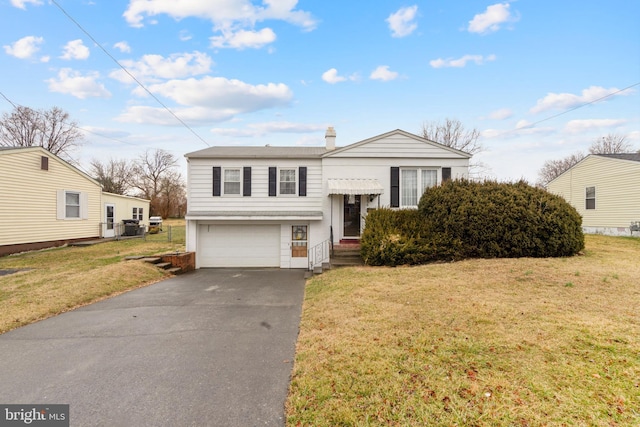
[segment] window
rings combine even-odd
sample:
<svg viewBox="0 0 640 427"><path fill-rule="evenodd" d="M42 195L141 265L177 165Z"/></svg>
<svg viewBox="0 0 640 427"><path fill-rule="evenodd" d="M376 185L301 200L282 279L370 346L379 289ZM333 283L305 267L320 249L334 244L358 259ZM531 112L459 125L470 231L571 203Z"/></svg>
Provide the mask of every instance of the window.
<svg viewBox="0 0 640 427"><path fill-rule="evenodd" d="M296 169L280 169L279 174L279 193L282 195L296 195Z"/></svg>
<svg viewBox="0 0 640 427"><path fill-rule="evenodd" d="M437 185L437 170L433 169L400 169L400 184L401 206L406 207L410 207L417 206L420 198L426 189Z"/></svg>
<svg viewBox="0 0 640 427"><path fill-rule="evenodd" d="M134 207L132 213L132 219L143 220L144 220L143 212L143 208L140 208Z"/></svg>
<svg viewBox="0 0 640 427"><path fill-rule="evenodd" d="M224 169L224 178L223 183L224 195L241 195L241 173L240 169Z"/></svg>
<svg viewBox="0 0 640 427"><path fill-rule="evenodd" d="M595 209L595 187L586 187L586 209L589 210Z"/></svg>
<svg viewBox="0 0 640 427"><path fill-rule="evenodd" d="M80 218L80 193L74 192L65 192L65 218Z"/></svg>

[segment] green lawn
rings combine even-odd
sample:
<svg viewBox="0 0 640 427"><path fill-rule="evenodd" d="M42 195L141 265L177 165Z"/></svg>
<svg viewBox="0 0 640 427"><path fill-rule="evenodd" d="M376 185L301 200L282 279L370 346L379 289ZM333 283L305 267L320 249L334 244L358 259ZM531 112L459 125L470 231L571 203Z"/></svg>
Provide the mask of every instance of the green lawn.
<svg viewBox="0 0 640 427"><path fill-rule="evenodd" d="M287 426L640 426L640 239L587 236L585 255L558 259L512 259L478 260L400 268L359 267L336 269L311 279L307 285L293 375L287 406Z"/></svg>
<svg viewBox="0 0 640 427"><path fill-rule="evenodd" d="M0 277L0 333L122 292L152 283L167 277L167 273L149 264L138 261L123 261L127 255L149 255L184 250L184 220L170 220L165 223L172 226L172 242L168 241L166 227L163 233L148 236L147 241L141 238L107 242L88 247L66 247L23 253L0 258L0 269L24 269L24 271Z"/></svg>

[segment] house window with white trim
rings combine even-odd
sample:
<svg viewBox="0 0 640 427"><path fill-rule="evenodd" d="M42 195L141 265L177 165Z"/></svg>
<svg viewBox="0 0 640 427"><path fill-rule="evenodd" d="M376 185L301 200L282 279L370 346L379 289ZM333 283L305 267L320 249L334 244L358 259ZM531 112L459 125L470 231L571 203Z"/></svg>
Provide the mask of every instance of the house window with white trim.
<svg viewBox="0 0 640 427"><path fill-rule="evenodd" d="M224 195L240 195L241 191L242 179L241 171L238 167L237 169L224 169L223 178L223 189Z"/></svg>
<svg viewBox="0 0 640 427"><path fill-rule="evenodd" d="M65 191L65 218L80 218L80 206L81 200L79 192Z"/></svg>
<svg viewBox="0 0 640 427"><path fill-rule="evenodd" d="M137 207L133 207L132 212L132 219L136 219L141 221L144 220L143 209L142 207L138 208Z"/></svg>
<svg viewBox="0 0 640 427"><path fill-rule="evenodd" d="M596 203L595 187L593 186L591 187L586 187L585 196L585 206L587 210L594 210L596 206L595 201Z"/></svg>
<svg viewBox="0 0 640 427"><path fill-rule="evenodd" d="M433 169L400 169L400 201L402 207L417 207L420 198L426 189L437 185L437 170Z"/></svg>
<svg viewBox="0 0 640 427"><path fill-rule="evenodd" d="M284 195L296 195L296 171L295 167L290 169L279 169L279 194Z"/></svg>

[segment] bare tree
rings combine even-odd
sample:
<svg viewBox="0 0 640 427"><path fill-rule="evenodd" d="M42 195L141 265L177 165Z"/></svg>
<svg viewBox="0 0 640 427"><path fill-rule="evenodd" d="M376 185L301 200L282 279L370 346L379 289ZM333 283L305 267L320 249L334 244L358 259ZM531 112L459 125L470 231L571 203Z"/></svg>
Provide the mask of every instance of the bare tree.
<svg viewBox="0 0 640 427"><path fill-rule="evenodd" d="M586 156L581 152L577 152L559 160L550 160L546 161L538 173L538 179L537 184L541 186L545 186L551 181L582 160ZM609 134L603 137L595 139L589 149L589 154L610 154L629 153L633 151L633 147L627 140L626 136L615 134Z"/></svg>
<svg viewBox="0 0 640 427"><path fill-rule="evenodd" d="M577 152L559 160L547 160L539 171L537 183L540 186L544 186L582 160L586 156L581 152Z"/></svg>
<svg viewBox="0 0 640 427"><path fill-rule="evenodd" d="M174 170L177 168L177 160L173 154L161 149L155 150L148 150L136 160L134 167L134 178L132 182L134 188L138 189L143 197L151 200L151 213L155 215L160 215L162 210L161 207L163 195L163 188L165 188L165 196L170 197L177 194L174 187L179 185L184 189L184 185L181 175Z"/></svg>
<svg viewBox="0 0 640 427"><path fill-rule="evenodd" d="M112 193L126 195L131 188L134 175L134 164L125 160L117 160L111 159L104 163L94 158L90 163L92 176L101 183L104 191Z"/></svg>
<svg viewBox="0 0 640 427"><path fill-rule="evenodd" d="M74 163L72 153L82 144L83 136L76 123L69 120L69 114L58 107L53 107L49 110L35 110L28 107L18 106L10 113L3 113L0 119L0 146L21 147L41 146L52 153Z"/></svg>
<svg viewBox="0 0 640 427"><path fill-rule="evenodd" d="M446 118L443 122L424 122L422 128L422 136L427 139L444 145L473 155L483 151L484 147L479 143L480 132L476 129L467 130L459 120Z"/></svg>
<svg viewBox="0 0 640 427"><path fill-rule="evenodd" d="M633 147L625 135L613 134L609 134L601 138L596 138L589 149L590 154L612 154L629 153L633 151Z"/></svg>
<svg viewBox="0 0 640 427"><path fill-rule="evenodd" d="M422 124L422 135L424 138L467 153L473 155L477 154L485 150L479 140L480 132L476 129L467 130L459 120L447 118L442 122L429 121ZM471 161L469 165L469 175L475 179L481 179L489 173L490 168L482 162L476 161Z"/></svg>
<svg viewBox="0 0 640 427"><path fill-rule="evenodd" d="M162 179L159 193L154 201L154 207L156 212L163 217L182 217L185 215L186 205L186 192L184 186L182 177L180 173L175 171L171 171Z"/></svg>

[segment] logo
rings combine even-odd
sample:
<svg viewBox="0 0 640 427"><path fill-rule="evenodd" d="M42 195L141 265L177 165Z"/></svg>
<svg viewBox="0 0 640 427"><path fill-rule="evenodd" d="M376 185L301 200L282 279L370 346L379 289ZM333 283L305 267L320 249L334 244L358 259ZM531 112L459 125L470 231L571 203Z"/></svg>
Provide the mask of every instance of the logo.
<svg viewBox="0 0 640 427"><path fill-rule="evenodd" d="M0 427L32 426L43 427L69 427L69 404L53 404L49 405L41 404L28 405L10 404L0 404Z"/></svg>

